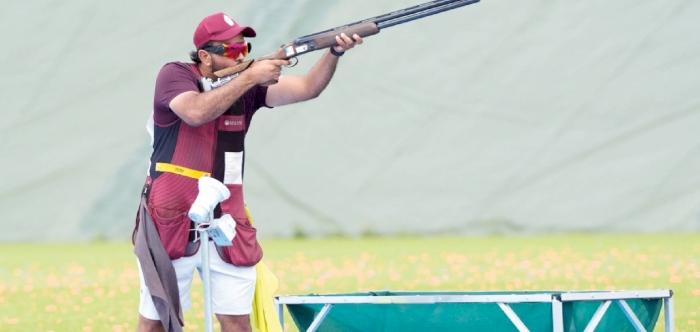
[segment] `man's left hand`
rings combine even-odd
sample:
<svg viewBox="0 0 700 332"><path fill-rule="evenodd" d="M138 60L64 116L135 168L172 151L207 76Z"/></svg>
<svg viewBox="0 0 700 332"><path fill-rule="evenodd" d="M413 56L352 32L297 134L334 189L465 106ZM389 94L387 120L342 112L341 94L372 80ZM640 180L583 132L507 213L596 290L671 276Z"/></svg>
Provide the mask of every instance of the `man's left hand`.
<svg viewBox="0 0 700 332"><path fill-rule="evenodd" d="M364 43L362 39L359 35L355 34L351 38L344 33L341 33L341 35L335 37L338 44L338 46L334 46L334 51L341 53L353 48L356 45Z"/></svg>

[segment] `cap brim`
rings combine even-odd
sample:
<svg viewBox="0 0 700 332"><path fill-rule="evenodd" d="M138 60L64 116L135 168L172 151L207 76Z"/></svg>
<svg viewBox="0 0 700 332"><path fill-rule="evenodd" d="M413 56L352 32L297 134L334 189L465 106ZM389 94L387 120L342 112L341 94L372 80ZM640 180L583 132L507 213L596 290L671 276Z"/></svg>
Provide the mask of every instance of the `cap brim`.
<svg viewBox="0 0 700 332"><path fill-rule="evenodd" d="M232 38L237 35L242 33L244 37L256 37L256 33L251 27L245 26L238 26L240 27L233 28L212 37L210 40L215 41L224 41Z"/></svg>

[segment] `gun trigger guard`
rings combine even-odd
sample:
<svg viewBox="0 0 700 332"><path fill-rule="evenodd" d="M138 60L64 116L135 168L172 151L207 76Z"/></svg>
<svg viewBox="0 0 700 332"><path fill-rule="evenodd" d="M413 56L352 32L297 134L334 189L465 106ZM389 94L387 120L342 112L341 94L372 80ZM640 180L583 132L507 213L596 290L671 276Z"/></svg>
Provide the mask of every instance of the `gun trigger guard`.
<svg viewBox="0 0 700 332"><path fill-rule="evenodd" d="M297 57L294 57L289 60L293 59L295 60L293 64L289 65L284 66L290 68L295 66L297 65L299 61Z"/></svg>

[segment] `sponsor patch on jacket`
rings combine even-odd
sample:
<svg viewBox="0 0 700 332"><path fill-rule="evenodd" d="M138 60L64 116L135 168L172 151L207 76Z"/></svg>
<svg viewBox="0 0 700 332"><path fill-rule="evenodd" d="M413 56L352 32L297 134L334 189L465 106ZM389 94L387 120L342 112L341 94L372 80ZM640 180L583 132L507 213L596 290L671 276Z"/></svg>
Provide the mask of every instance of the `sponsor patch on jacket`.
<svg viewBox="0 0 700 332"><path fill-rule="evenodd" d="M223 131L230 131L228 132L237 131L245 131L245 115L224 115L220 117L219 123L218 130Z"/></svg>

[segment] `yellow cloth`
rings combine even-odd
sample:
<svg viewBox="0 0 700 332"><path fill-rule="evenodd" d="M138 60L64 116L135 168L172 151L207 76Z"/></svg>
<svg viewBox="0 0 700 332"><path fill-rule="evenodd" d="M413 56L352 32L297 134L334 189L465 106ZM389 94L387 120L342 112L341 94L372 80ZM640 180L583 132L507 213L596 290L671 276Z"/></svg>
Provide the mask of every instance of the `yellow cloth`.
<svg viewBox="0 0 700 332"><path fill-rule="evenodd" d="M261 261L256 266L256 280L255 291L253 301L253 308L251 318L254 322L257 329L261 332L282 332L283 330L280 324L278 316L276 312L273 300L274 295L278 287L278 280L269 268ZM245 211L252 225L252 220L247 206Z"/></svg>
<svg viewBox="0 0 700 332"><path fill-rule="evenodd" d="M283 331L276 313L273 298L278 286L278 281L276 277L263 262L259 262L256 266L257 277L253 302L253 306L252 317L258 330L262 332L281 332Z"/></svg>

